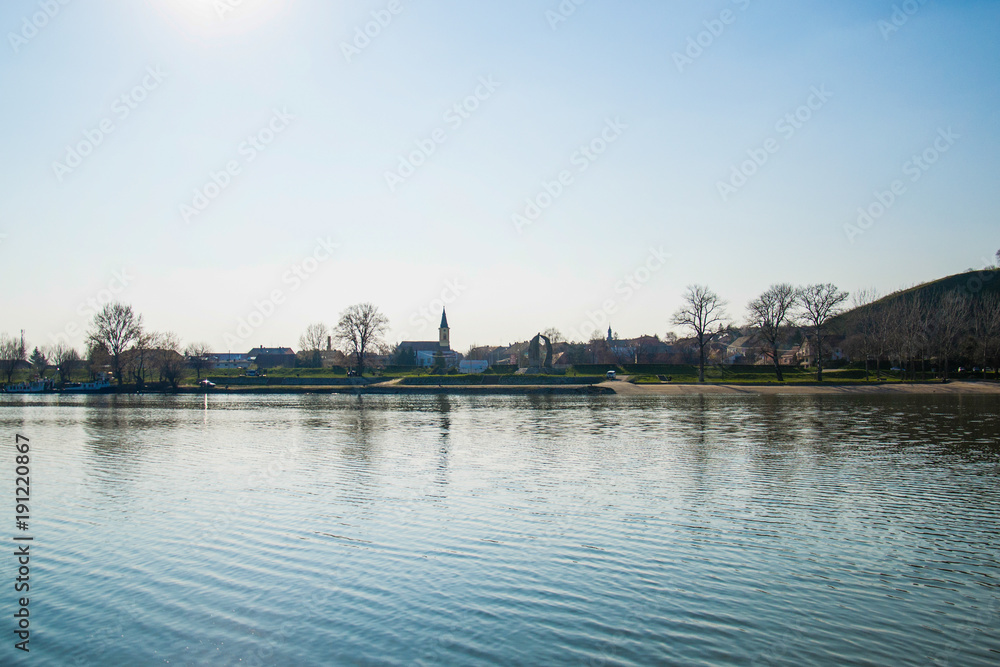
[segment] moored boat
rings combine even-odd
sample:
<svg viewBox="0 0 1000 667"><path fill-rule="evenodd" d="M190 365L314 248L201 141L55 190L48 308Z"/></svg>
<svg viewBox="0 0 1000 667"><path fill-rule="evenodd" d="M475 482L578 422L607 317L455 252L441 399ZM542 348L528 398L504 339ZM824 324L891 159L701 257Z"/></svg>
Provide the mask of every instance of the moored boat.
<svg viewBox="0 0 1000 667"><path fill-rule="evenodd" d="M51 379L47 379L25 381L15 384L5 386L5 393L40 393L54 391L54 383Z"/></svg>

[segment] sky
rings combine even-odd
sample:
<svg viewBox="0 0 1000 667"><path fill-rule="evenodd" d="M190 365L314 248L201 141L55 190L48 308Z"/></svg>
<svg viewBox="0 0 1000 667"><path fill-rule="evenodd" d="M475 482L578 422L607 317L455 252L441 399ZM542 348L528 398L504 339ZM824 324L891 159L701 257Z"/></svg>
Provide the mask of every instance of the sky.
<svg viewBox="0 0 1000 667"><path fill-rule="evenodd" d="M985 1L706 1L508 0L489 2L274 0L8 0L0 5L0 79L4 135L0 163L0 263L5 287L0 329L42 347L61 339L82 348L94 310L112 299L131 304L148 327L223 351L244 351L258 345L294 347L309 323L333 324L348 305L371 301L390 319L389 340L436 340L441 305L447 304L453 349L521 341L553 326L573 341L610 326L621 338L666 333L687 285L706 284L727 301L730 320L742 324L747 302L774 283L834 283L846 291L874 287L883 293L986 265L1000 246L996 180L1000 167L1000 3Z"/></svg>

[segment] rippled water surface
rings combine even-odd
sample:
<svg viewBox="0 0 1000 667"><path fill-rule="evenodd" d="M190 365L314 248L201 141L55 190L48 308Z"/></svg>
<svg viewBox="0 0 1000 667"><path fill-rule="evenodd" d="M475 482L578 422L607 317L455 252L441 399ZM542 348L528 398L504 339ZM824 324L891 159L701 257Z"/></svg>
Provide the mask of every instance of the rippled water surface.
<svg viewBox="0 0 1000 667"><path fill-rule="evenodd" d="M694 397L686 398L225 396L5 397L0 405L9 481L6 515L13 535L13 443L15 432L32 438L31 664L269 664L292 665L351 664L921 664L992 665L1000 663L1000 406L996 397ZM22 659L11 647L9 614L0 664ZM0 556L5 581L15 577L13 558ZM4 608L11 610L15 594L7 587Z"/></svg>

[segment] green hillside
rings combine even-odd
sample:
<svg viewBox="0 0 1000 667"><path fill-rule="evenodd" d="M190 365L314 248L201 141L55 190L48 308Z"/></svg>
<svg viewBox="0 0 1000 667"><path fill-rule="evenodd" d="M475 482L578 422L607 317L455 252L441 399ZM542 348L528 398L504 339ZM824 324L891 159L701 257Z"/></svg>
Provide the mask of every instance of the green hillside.
<svg viewBox="0 0 1000 667"><path fill-rule="evenodd" d="M948 292L958 292L972 299L984 294L1000 294L1000 269L996 268L960 273L889 294L870 304L844 312L830 321L830 329L839 333L848 333L855 329L859 318L865 309L889 306L898 300L918 297L922 300L932 303Z"/></svg>

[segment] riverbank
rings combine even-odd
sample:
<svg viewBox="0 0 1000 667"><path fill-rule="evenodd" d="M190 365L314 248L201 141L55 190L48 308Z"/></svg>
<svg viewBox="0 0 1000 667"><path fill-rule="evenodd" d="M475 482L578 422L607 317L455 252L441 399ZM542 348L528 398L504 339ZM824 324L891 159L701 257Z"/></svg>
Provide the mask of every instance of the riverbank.
<svg viewBox="0 0 1000 667"><path fill-rule="evenodd" d="M912 395L916 394L941 395L990 394L1000 396L1000 384L980 381L953 381L946 383L938 382L916 383L861 383L839 384L831 382L817 383L769 384L634 384L627 382L606 382L596 386L612 388L616 395L632 396L721 395L844 395L889 394Z"/></svg>
<svg viewBox="0 0 1000 667"><path fill-rule="evenodd" d="M591 384L520 384L516 385L408 384L392 381L367 384L339 385L216 386L206 390L199 387L184 387L174 390L148 390L141 393L149 395L164 394L276 395L285 394L418 395L577 395L640 396L741 395L1000 395L1000 384L989 382L965 381L914 383L839 383L742 384L690 383L635 384L630 382L618 380ZM112 389L93 393L67 393L64 395L112 395L119 393Z"/></svg>

